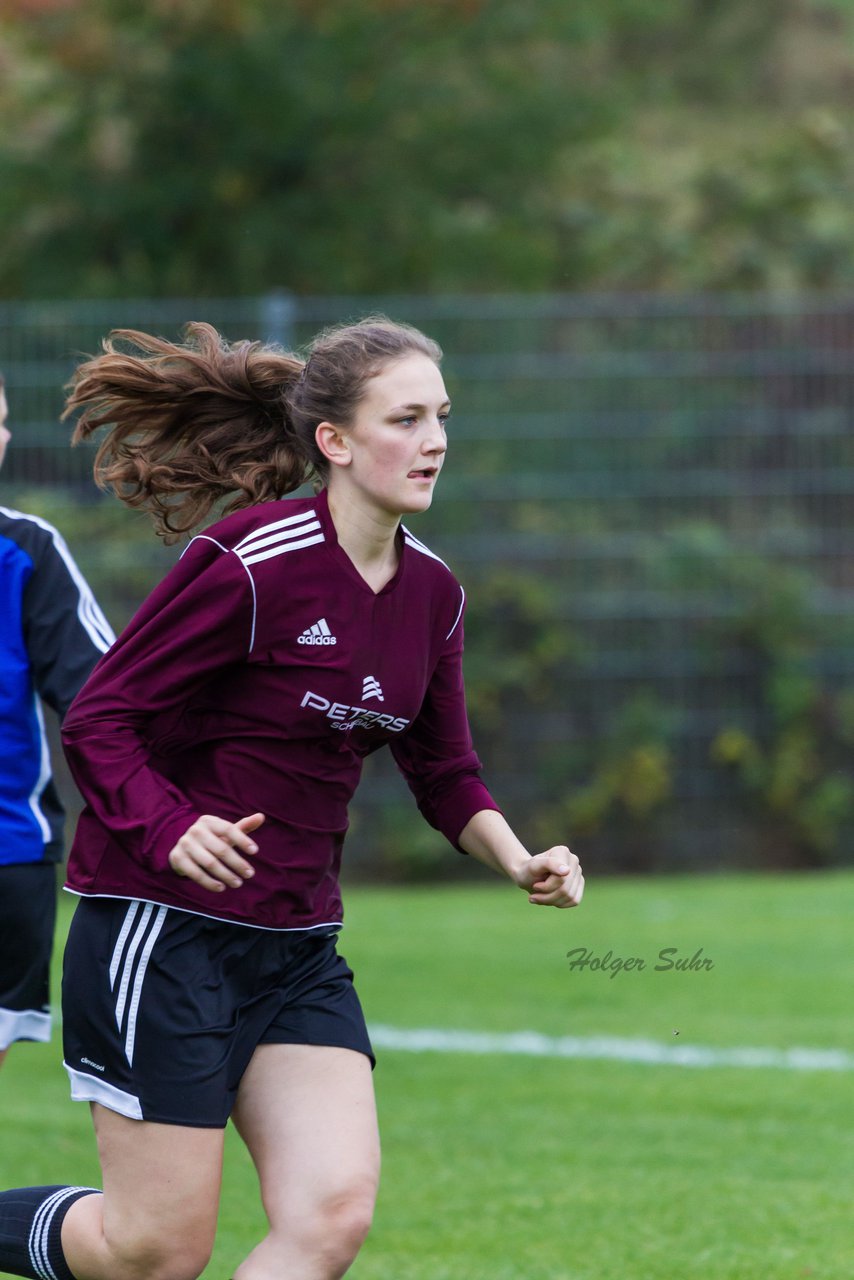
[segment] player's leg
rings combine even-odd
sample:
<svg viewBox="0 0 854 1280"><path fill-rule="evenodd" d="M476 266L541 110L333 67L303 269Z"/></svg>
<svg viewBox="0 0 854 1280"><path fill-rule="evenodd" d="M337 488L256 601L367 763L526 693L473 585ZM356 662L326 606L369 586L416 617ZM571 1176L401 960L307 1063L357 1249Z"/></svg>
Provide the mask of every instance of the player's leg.
<svg viewBox="0 0 854 1280"><path fill-rule="evenodd" d="M208 1262L214 1239L221 1178L223 1130L199 1129L132 1120L95 1104L93 1113L103 1174L103 1195L89 1188L67 1187L26 1188L0 1194L0 1270L37 1280L196 1280Z"/></svg>
<svg viewBox="0 0 854 1280"><path fill-rule="evenodd" d="M63 1252L73 1275L81 1280L195 1280L206 1267L214 1242L222 1172L223 1130L208 1128L194 1128L132 1120L95 1104L93 1112L103 1175L104 1196L87 1196L76 1201L66 1215L62 1231Z"/></svg>
<svg viewBox="0 0 854 1280"><path fill-rule="evenodd" d="M23 1040L47 1041L50 1037L49 976L56 907L56 870L53 865L39 863L0 866L0 1065L11 1043Z"/></svg>
<svg viewBox="0 0 854 1280"><path fill-rule="evenodd" d="M380 1155L370 1058L351 1049L307 1044L263 1044L257 1049L241 1083L233 1119L258 1169L262 1199L270 1226L269 1233L236 1271L234 1280L334 1280L347 1272L370 1227L379 1176Z"/></svg>
<svg viewBox="0 0 854 1280"><path fill-rule="evenodd" d="M212 1247L219 1198L224 1130L232 1103L230 1044L234 1018L229 964L216 954L231 940L238 948L252 946L251 930L223 929L204 919L143 902L84 899L78 904L66 947L63 985L65 1062L75 1098L91 1103L103 1173L104 1196L83 1197L68 1210L61 1233L72 1275L82 1280L191 1280L203 1270Z"/></svg>

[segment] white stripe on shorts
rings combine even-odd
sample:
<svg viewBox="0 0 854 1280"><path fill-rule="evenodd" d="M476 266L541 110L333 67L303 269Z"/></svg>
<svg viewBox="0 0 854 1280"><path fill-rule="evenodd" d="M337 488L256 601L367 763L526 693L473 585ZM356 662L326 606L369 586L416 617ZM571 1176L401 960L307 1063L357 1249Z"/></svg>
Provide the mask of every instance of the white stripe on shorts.
<svg viewBox="0 0 854 1280"><path fill-rule="evenodd" d="M129 1065L133 1063L137 1017L142 992L142 988L151 953L164 923L168 910L165 906L161 906L158 911L155 920L145 944L135 978L129 1011L125 1043L125 1050Z"/></svg>
<svg viewBox="0 0 854 1280"><path fill-rule="evenodd" d="M18 1011L0 1008L0 1052L9 1048L12 1043L22 1040L49 1042L51 1034L51 1013L35 1010Z"/></svg>
<svg viewBox="0 0 854 1280"><path fill-rule="evenodd" d="M142 909L141 918L138 923L126 952L121 962L122 966L115 1011L117 1027L121 1030L134 961L137 952L154 909L153 905L149 903ZM117 959L114 953L113 962ZM134 910L137 904L132 904Z"/></svg>
<svg viewBox="0 0 854 1280"><path fill-rule="evenodd" d="M118 985L115 1011L116 1023L120 1033L127 1009L127 1022L125 1036L125 1051L128 1062L132 1065L135 1040L137 1018L144 980L153 947L165 921L168 910L164 905L159 907L146 939L145 935L155 911L154 904L132 901L129 906L110 961L110 988L115 991L118 978ZM131 990L131 981L137 952L142 943L143 947ZM125 952L125 945L135 923L136 928Z"/></svg>
<svg viewBox="0 0 854 1280"><path fill-rule="evenodd" d="M108 1109L132 1119L140 1120L144 1118L140 1101L138 1097L90 1074L76 1070L65 1061L64 1065L69 1078L72 1101L96 1102Z"/></svg>
<svg viewBox="0 0 854 1280"><path fill-rule="evenodd" d="M110 965L110 989L114 989L117 975L125 942L132 926L137 912L141 905L140 901L132 901L128 906L123 924L116 943Z"/></svg>

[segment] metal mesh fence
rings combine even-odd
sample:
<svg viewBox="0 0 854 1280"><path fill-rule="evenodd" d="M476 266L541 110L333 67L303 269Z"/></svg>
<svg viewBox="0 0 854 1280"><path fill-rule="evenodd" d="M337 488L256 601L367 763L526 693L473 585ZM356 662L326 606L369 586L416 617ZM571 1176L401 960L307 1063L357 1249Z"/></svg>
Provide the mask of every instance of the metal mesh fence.
<svg viewBox="0 0 854 1280"><path fill-rule="evenodd" d="M591 296L300 298L275 292L260 299L0 304L0 367L6 376L14 437L0 487L5 503L34 506L59 521L117 625L170 560L136 518L94 494L89 450L70 451L58 418L63 384L80 355L94 351L108 329L127 325L173 336L188 319L207 319L230 338L264 338L297 348L325 324L380 311L423 327L446 349L446 376L454 405L449 460L434 506L415 529L470 587L468 642L472 712L490 783L531 838L572 831L607 866L844 861L854 818L847 754L854 739L854 560L854 436L852 432L854 297L705 297ZM356 847L412 842L411 817L387 818L393 783L382 765L356 811Z"/></svg>

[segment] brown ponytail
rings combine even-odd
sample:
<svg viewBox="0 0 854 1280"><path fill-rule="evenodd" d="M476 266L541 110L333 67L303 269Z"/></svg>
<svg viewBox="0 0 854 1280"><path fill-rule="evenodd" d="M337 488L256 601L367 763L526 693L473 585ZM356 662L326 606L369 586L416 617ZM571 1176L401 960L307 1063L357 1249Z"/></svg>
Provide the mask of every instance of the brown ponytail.
<svg viewBox="0 0 854 1280"><path fill-rule="evenodd" d="M315 441L315 430L323 420L348 429L369 379L392 362L417 352L440 364L442 353L438 345L418 330L380 315L322 331L311 345L307 362L274 346L245 341L229 345L208 323L188 324L183 345L132 330L115 330L103 343L102 353L81 365L70 382L63 418L82 410L71 440L76 444L106 427L94 463L96 483L116 493L128 506L148 510L163 540L171 543L206 520L216 506L221 514L286 495L311 478L323 484L329 468Z"/></svg>
<svg viewBox="0 0 854 1280"><path fill-rule="evenodd" d="M178 344L133 330L115 330L103 343L103 352L81 365L71 379L63 418L82 410L71 439L75 445L106 426L94 463L96 483L118 495L128 506L148 510L166 543L203 523L217 504L231 497L220 509L224 513L282 496L300 486L311 474L312 466L289 423L284 392L298 380L304 366L296 357L257 342L226 343L209 324L195 323L186 326L185 343Z"/></svg>

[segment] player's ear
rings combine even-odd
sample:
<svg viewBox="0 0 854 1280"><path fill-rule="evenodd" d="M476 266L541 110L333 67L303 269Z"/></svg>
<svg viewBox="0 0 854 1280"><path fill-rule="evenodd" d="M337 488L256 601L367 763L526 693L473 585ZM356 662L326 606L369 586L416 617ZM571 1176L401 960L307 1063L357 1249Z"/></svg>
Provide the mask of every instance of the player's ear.
<svg viewBox="0 0 854 1280"><path fill-rule="evenodd" d="M338 466L348 466L352 458L347 433L330 423L325 421L318 425L315 432L315 440L318 448L325 458L332 464Z"/></svg>

